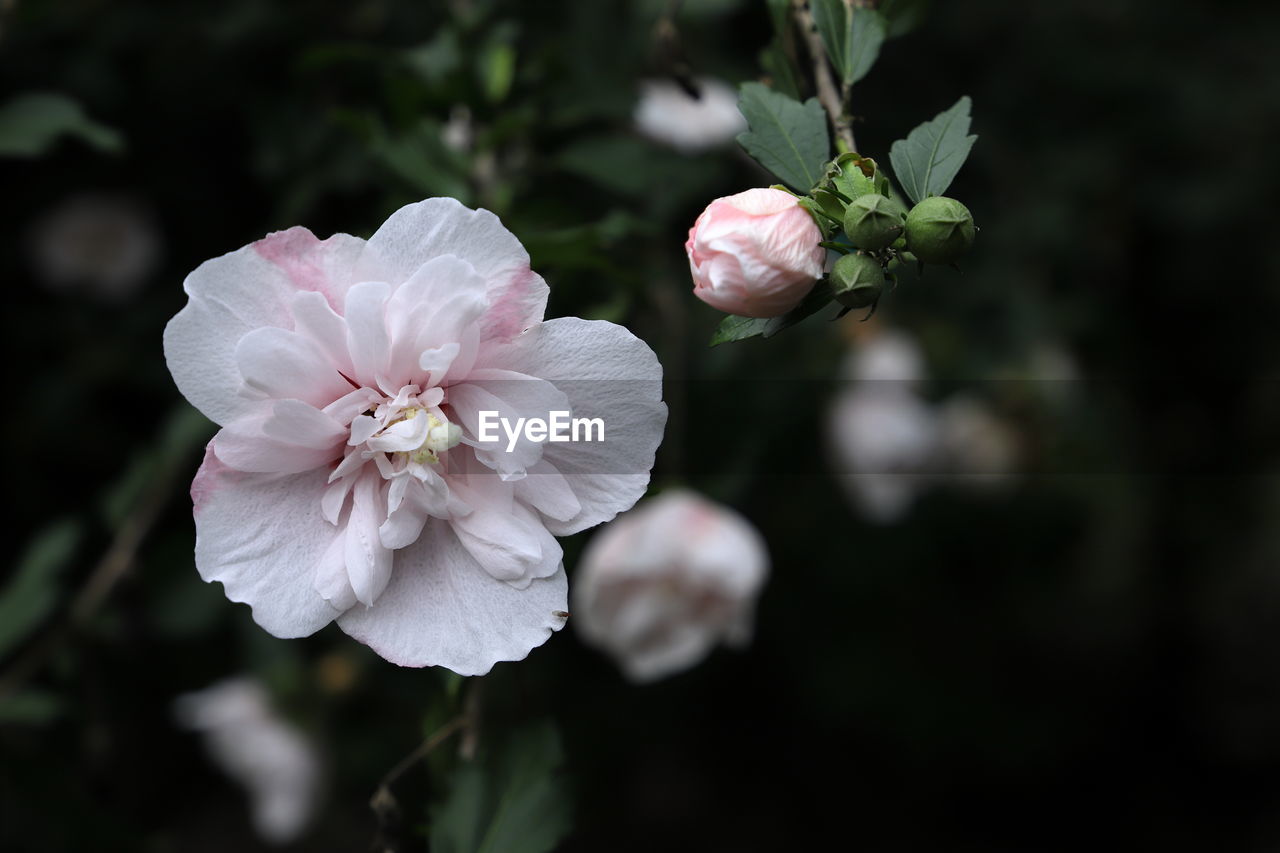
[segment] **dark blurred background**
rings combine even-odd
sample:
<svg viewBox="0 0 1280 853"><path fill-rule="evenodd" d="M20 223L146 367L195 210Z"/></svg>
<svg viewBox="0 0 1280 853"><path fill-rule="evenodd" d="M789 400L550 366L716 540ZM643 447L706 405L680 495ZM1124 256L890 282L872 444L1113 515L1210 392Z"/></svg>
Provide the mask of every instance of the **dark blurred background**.
<svg viewBox="0 0 1280 853"><path fill-rule="evenodd" d="M969 93L980 142L949 194L966 201L982 230L965 270L906 277L869 322L812 320L773 339L705 348L720 315L693 299L681 243L707 201L770 180L733 147L688 157L639 136L631 125L640 80L671 73L651 34L666 3L135 2L7 0L0 4L0 102L36 91L70 97L84 112L71 131L34 155L1 157L8 509L0 616L0 848L11 850L261 850L241 794L174 722L173 698L237 673L261 678L283 713L324 746L327 806L293 850L367 850L376 830L368 800L383 775L440 721L451 686L444 673L395 669L332 627L307 640L276 641L196 574L187 484L212 427L187 411L162 362L161 328L184 303L181 279L200 262L292 224L367 236L399 205L437 194L495 210L526 245L553 289L549 312L621 321L656 348L670 378L671 421L654 486L685 484L738 508L766 535L774 562L752 646L651 686L635 687L571 631L485 678L486 700L500 717L552 716L564 741L575 851L845 849L1025 850L1130 849L1266 851L1280 848L1280 423L1279 257L1280 9L1275 3L937 1L922 27L889 43L854 95L862 153L885 160L891 142ZM1001 489L931 488L893 525L862 519L832 476L823 425L848 343L877 325L910 331L928 355L927 395L974 394L1020 435L1020 476ZM688 0L676 20L690 66L735 83L760 77L759 53L774 37L764 2ZM396 784L404 849L416 850L442 775L419 768ZM1065 356L1074 380L1025 367L1045 345ZM565 543L571 581L587 533Z"/></svg>

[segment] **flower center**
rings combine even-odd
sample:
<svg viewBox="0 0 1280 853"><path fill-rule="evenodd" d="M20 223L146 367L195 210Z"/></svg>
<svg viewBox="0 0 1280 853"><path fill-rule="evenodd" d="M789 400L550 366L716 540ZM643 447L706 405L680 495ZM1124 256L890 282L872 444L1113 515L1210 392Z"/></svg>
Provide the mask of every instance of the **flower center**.
<svg viewBox="0 0 1280 853"><path fill-rule="evenodd" d="M412 407L403 411L402 420L407 421L414 419L421 415L426 418L425 438L416 449L409 451L398 451L406 454L410 461L419 464L436 464L440 461L438 454L447 451L461 442L462 431L459 426L442 419L422 408Z"/></svg>
<svg viewBox="0 0 1280 853"><path fill-rule="evenodd" d="M462 443L462 430L460 426L449 422L441 407L444 403L444 391L436 386L422 392L417 385L406 385L393 397L385 398L352 421L348 456L335 472L338 477L354 470L365 460L372 460L386 479L394 479L406 474L425 480L433 477L429 470L440 463L440 455Z"/></svg>

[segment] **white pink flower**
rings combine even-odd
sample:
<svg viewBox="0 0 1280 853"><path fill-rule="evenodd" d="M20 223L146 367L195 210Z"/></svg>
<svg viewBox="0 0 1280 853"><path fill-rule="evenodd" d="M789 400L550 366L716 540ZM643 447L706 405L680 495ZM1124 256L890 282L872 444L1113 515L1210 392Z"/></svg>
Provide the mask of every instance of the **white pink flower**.
<svg viewBox="0 0 1280 853"><path fill-rule="evenodd" d="M648 682L689 668L703 659L719 642L740 646L750 639L756 601L768 573L769 561L763 538L749 522L732 510L686 490L667 491L607 525L589 544L575 573L574 598L575 625L584 640L612 655L631 680Z"/></svg>
<svg viewBox="0 0 1280 853"><path fill-rule="evenodd" d="M691 227L686 245L696 296L719 310L745 317L775 317L792 310L807 294L822 273L827 251L819 245L823 235L810 214L799 205L796 197L784 191L770 188L757 188L713 201Z"/></svg>
<svg viewBox="0 0 1280 853"><path fill-rule="evenodd" d="M520 659L562 625L566 615L566 584L557 537L612 519L642 495L665 422L658 362L649 347L618 325L567 318L542 322L548 291L517 239L488 211L468 209L452 199L429 199L396 211L368 241L340 233L322 242L302 227L286 230L199 266L183 284L191 300L165 329L166 360L183 395L221 427L192 486L197 531L196 564L205 580L222 582L230 599L250 604L257 622L277 637L307 636L332 621L394 663L409 666L441 665L463 674L485 673L496 661ZM605 442L486 444L477 440L478 412L488 408L514 418L560 410L608 420Z"/></svg>

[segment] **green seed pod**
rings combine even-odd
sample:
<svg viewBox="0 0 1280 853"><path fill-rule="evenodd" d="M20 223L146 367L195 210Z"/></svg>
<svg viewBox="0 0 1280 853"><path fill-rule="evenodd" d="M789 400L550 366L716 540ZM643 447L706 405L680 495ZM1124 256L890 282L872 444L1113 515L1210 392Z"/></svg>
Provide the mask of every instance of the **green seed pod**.
<svg viewBox="0 0 1280 853"><path fill-rule="evenodd" d="M909 250L924 263L937 264L950 264L956 261L968 251L974 241L975 229L972 217L968 209L958 201L944 197L931 197L923 200L912 209L906 219L905 234Z"/></svg>
<svg viewBox="0 0 1280 853"><path fill-rule="evenodd" d="M829 281L836 300L842 305L849 308L860 308L872 305L879 299L883 291L885 280L883 269L878 261L868 255L857 253L843 256L835 264L829 276Z"/></svg>
<svg viewBox="0 0 1280 853"><path fill-rule="evenodd" d="M869 193L854 199L846 208L843 221L845 231L853 245L863 250L874 251L888 247L902 235L907 211L900 202L877 193Z"/></svg>

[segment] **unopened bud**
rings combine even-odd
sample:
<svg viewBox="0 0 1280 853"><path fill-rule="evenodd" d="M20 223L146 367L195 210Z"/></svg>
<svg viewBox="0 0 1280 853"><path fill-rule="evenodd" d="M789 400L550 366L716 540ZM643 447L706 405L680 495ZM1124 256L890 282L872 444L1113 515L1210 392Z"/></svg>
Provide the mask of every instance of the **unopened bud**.
<svg viewBox="0 0 1280 853"><path fill-rule="evenodd" d="M869 251L875 251L888 247L902 236L907 212L904 206L898 201L877 193L870 193L854 199L846 209L843 222L845 231L854 247Z"/></svg>
<svg viewBox="0 0 1280 853"><path fill-rule="evenodd" d="M830 285L836 300L842 305L848 308L861 308L873 305L880 297L883 292L885 280L884 272L879 262L869 255L857 253L843 256L835 264L829 276Z"/></svg>
<svg viewBox="0 0 1280 853"><path fill-rule="evenodd" d="M931 197L923 200L914 207L907 216L905 234L908 248L921 262L933 264L952 264L967 252L974 242L975 230L972 216L967 208L956 200L944 197Z"/></svg>

